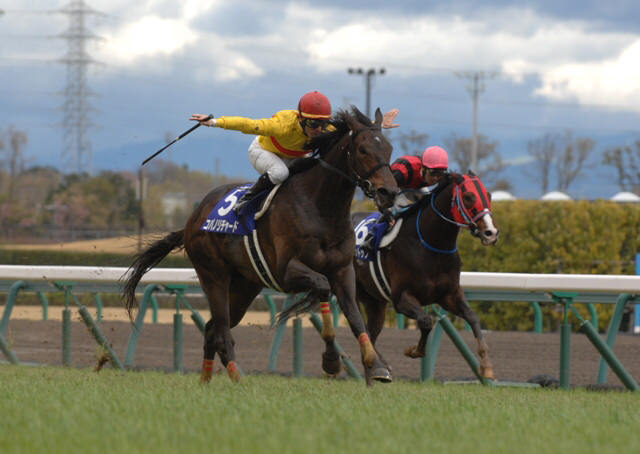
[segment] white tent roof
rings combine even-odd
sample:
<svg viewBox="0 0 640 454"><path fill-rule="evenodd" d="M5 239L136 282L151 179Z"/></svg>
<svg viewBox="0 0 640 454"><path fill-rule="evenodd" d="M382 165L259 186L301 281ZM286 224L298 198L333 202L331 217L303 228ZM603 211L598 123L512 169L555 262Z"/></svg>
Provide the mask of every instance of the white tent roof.
<svg viewBox="0 0 640 454"><path fill-rule="evenodd" d="M500 190L491 193L491 198L492 202L497 201L509 201L516 200L516 198L510 193L506 191Z"/></svg>
<svg viewBox="0 0 640 454"><path fill-rule="evenodd" d="M571 197L566 194L562 192L556 191L552 191L545 194L541 197L541 200L548 201L568 201L572 200Z"/></svg>
<svg viewBox="0 0 640 454"><path fill-rule="evenodd" d="M640 196L630 192L620 192L616 194L609 200L613 201L618 202L640 202Z"/></svg>

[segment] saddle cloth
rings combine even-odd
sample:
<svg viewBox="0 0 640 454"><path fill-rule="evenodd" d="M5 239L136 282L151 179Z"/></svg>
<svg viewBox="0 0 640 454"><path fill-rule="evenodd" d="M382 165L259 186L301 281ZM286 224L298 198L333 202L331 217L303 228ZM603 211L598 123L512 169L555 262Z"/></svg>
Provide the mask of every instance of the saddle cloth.
<svg viewBox="0 0 640 454"><path fill-rule="evenodd" d="M261 217L267 210L274 196L280 185L276 185L270 192L264 192L258 195L245 206L239 217L233 209L237 202L251 186L251 184L244 184L231 190L221 199L217 203L211 211L200 229L208 232L241 235L247 235L255 230L255 221ZM264 205L260 206L264 200Z"/></svg>
<svg viewBox="0 0 640 454"><path fill-rule="evenodd" d="M374 261L378 249L389 246L397 236L403 219L397 219L391 230L387 232L389 223L385 222L375 224L382 214L378 212L373 212L355 226L356 245L355 252L355 257L360 260L367 261ZM374 238L372 242L373 249L372 251L362 247L363 242L372 229Z"/></svg>

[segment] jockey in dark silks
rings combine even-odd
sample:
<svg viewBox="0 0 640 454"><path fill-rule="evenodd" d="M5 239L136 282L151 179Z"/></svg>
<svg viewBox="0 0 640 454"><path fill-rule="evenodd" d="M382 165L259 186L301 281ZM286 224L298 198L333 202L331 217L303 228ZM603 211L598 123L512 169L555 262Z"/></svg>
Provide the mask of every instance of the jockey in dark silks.
<svg viewBox="0 0 640 454"><path fill-rule="evenodd" d="M261 175L251 188L250 187L234 206L234 211L239 214L248 203L258 194L286 180L289 175L289 166L293 159L307 156L310 151L304 147L310 139L330 129L331 105L327 97L316 91L305 94L299 101L297 110L281 110L269 119L254 119L232 116L223 116L216 119L208 119L206 115L193 114L190 119L201 122L203 125L238 131L257 136L249 147L249 159L252 165ZM393 122L399 110L393 109L384 115L382 128L398 127Z"/></svg>
<svg viewBox="0 0 640 454"><path fill-rule="evenodd" d="M414 189L426 194L431 194L437 187L440 181L448 171L448 153L442 148L437 146L433 146L425 149L421 157L415 156L403 156L394 161L391 167L392 173L400 189ZM391 224L394 219L392 213L387 212L380 216L365 238L361 246L366 249L372 250L373 246L374 230L375 225L385 222Z"/></svg>

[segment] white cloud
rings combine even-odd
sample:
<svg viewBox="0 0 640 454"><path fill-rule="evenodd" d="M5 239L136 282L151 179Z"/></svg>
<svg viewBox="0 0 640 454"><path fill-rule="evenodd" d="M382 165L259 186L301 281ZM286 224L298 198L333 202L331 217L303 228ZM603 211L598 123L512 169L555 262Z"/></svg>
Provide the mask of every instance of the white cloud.
<svg viewBox="0 0 640 454"><path fill-rule="evenodd" d="M542 78L543 84L535 93L545 97L562 100L570 97L586 103L611 104L626 106L635 110L640 109L640 38L625 48L617 57L596 62L567 64L559 66L546 72Z"/></svg>
<svg viewBox="0 0 640 454"><path fill-rule="evenodd" d="M172 19L165 19L154 16L146 16L135 22L127 24L111 36L105 36L106 41L102 50L105 59L118 61L122 63L130 63L139 57L151 57L159 55L171 55L181 50L186 46L196 41L197 36L183 21Z"/></svg>

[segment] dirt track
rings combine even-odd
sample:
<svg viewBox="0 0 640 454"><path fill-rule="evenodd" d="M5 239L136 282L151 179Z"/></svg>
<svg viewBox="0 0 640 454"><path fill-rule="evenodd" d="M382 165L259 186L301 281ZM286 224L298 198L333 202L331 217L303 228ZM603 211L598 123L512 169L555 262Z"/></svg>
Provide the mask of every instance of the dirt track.
<svg viewBox="0 0 640 454"><path fill-rule="evenodd" d="M540 334L509 332L490 332L486 334L497 378L508 381L525 381L535 375L546 374L559 378L559 333ZM62 364L61 345L61 322L56 320L38 321L11 318L6 338L20 361L58 365ZM237 362L245 372L265 372L274 330L264 325L237 326L231 331L236 343ZM172 324L161 323L156 325L146 324L141 332L135 358L137 368L171 370L173 364ZM384 329L378 342L379 350L391 364L395 378L419 379L420 373L420 361L403 357L403 348L416 343L419 333L414 330L399 330L389 327ZM599 355L583 334L573 334L571 341L571 385L587 385L596 383ZM441 380L471 378L472 373L447 336L443 335L441 348L436 365L435 378ZM84 325L80 323L78 314L74 312L72 331L72 365L79 367L92 367L96 365L97 346ZM620 334L616 342L615 353L636 381L640 381L640 337ZM320 361L323 344L319 336L313 328L304 328L304 374L318 376L322 375ZM184 323L184 365L186 371L198 371L202 359L202 337L195 325ZM132 326L127 321L106 321L101 322L101 329L122 361ZM292 336L289 327L282 342L277 369L283 373L292 373ZM357 345L348 328L337 329L337 340L361 370ZM470 332L461 332L465 341L475 352L475 342ZM609 371L609 384L622 385L615 375ZM216 358L216 370L221 367Z"/></svg>

